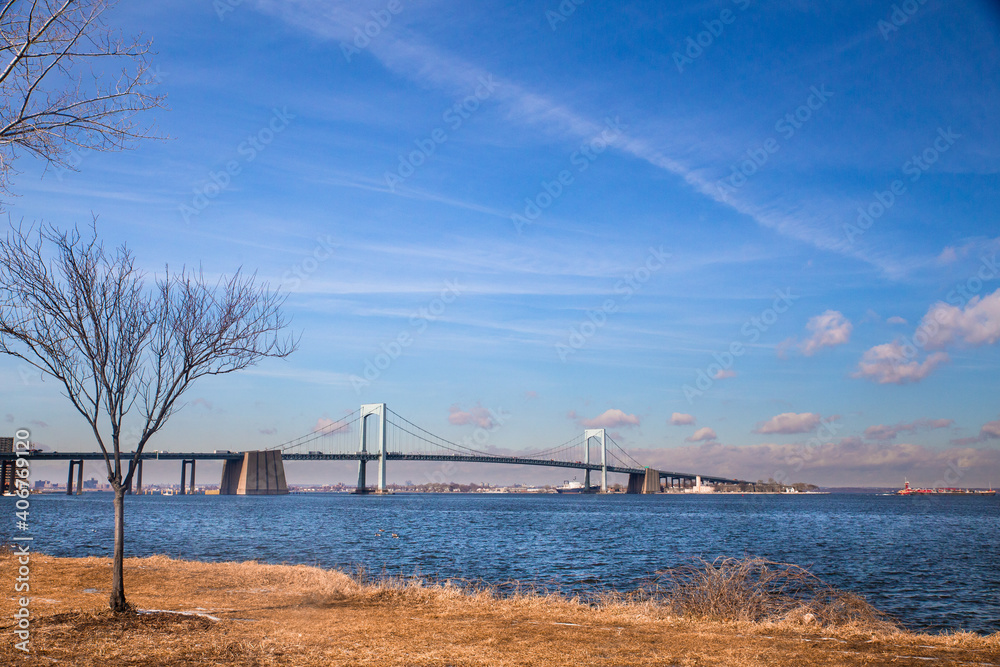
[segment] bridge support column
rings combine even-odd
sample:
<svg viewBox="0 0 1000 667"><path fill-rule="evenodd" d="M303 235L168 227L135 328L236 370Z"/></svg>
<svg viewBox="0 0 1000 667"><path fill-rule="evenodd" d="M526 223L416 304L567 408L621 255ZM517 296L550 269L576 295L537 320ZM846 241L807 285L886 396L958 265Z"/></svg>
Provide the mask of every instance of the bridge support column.
<svg viewBox="0 0 1000 667"><path fill-rule="evenodd" d="M182 466L179 495L184 495L187 493L193 494L195 490L195 467L196 461L193 459L182 459ZM188 464L191 469L190 489L186 490L186 473Z"/></svg>
<svg viewBox="0 0 1000 667"><path fill-rule="evenodd" d="M74 466L77 466L77 470L76 495L81 495L83 486L83 459L78 460L70 460L69 465L69 470L67 482L67 495L73 495L73 476Z"/></svg>
<svg viewBox="0 0 1000 667"><path fill-rule="evenodd" d="M601 449L601 485L600 489L601 493L607 493L608 489L607 480L607 460L606 431L602 427L601 429L585 429L584 435L585 439L585 445L586 463L589 463L590 446L589 442L591 437L599 438ZM586 491L590 492L589 477L589 468L586 475Z"/></svg>
<svg viewBox="0 0 1000 667"><path fill-rule="evenodd" d="M361 406L360 425L360 453L367 453L367 426L366 417L370 415L377 415L379 419L379 445L378 479L376 493L387 493L386 472L386 462L387 458L386 441L387 434L386 423L386 403L379 404L366 404ZM362 459L359 463L359 469L358 486L356 492L360 494L367 493L366 480L366 461Z"/></svg>
<svg viewBox="0 0 1000 667"><path fill-rule="evenodd" d="M137 464L132 458L129 462L128 475L133 475L133 470L135 469L133 480L130 484L128 489L126 489L126 494L130 495L134 493L137 494L141 494L142 480L142 460L140 459ZM134 484L135 491L133 491L133 486Z"/></svg>
<svg viewBox="0 0 1000 667"><path fill-rule="evenodd" d="M358 494L364 494L368 492L366 484L366 470L367 460L359 460L359 470L357 486L355 493Z"/></svg>

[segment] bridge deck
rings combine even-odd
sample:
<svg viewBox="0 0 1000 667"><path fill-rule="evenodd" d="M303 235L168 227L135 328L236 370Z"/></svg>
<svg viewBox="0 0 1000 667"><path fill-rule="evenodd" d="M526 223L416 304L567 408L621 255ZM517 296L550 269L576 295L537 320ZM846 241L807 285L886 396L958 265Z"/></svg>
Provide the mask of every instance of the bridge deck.
<svg viewBox="0 0 1000 667"><path fill-rule="evenodd" d="M528 465L598 471L602 470L601 464L517 457L458 455L411 454L395 452L387 452L386 460L487 463L517 465ZM156 460L199 460L238 461L243 459L243 452L186 452L144 451L140 457L143 461ZM327 460L377 461L380 455L370 452L353 452L355 453L320 454L282 453L282 459L286 461ZM103 460L103 453L92 452L36 452L26 457L38 461L79 460ZM659 470L659 476L681 479L694 479L699 476L695 473ZM607 466L608 473L631 474L644 474L646 469L615 466ZM743 481L707 475L699 475L703 481L715 483L730 484L747 483ZM120 459L125 463L135 456L130 452L123 452ZM13 453L0 453L0 460L10 460L17 456Z"/></svg>

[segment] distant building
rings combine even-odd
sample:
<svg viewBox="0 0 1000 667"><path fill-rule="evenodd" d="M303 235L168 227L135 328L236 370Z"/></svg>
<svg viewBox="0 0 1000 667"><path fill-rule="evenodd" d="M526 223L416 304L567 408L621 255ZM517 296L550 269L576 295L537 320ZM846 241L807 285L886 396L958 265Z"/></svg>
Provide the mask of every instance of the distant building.
<svg viewBox="0 0 1000 667"><path fill-rule="evenodd" d="M47 480L36 480L34 483L34 489L44 489L50 487L50 482Z"/></svg>
<svg viewBox="0 0 1000 667"><path fill-rule="evenodd" d="M83 486L84 489L97 489L98 485L98 481L96 479L92 478L89 480L84 481Z"/></svg>
<svg viewBox="0 0 1000 667"><path fill-rule="evenodd" d="M2 485L0 489L5 490L13 490L15 482L15 466L12 461L7 461L0 469L2 472ZM0 437L0 453L12 453L14 450L14 441L13 437Z"/></svg>

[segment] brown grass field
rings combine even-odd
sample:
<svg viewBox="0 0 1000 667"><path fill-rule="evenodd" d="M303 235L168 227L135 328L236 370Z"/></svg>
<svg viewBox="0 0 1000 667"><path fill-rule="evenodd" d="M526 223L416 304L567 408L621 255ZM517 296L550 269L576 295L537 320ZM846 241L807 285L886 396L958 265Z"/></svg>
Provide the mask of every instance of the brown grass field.
<svg viewBox="0 0 1000 667"><path fill-rule="evenodd" d="M585 601L528 592L505 593L451 584L371 578L305 566L267 565L254 562L211 564L158 557L126 560L126 594L139 613L115 617L106 610L111 576L110 560L96 558L70 559L31 555L31 653L15 651L13 631L15 559L7 552L0 555L0 578L9 589L2 597L3 665L146 665L150 666L269 665L319 666L334 665L539 665L714 665L788 667L828 665L1000 665L1000 634L919 635L902 632L855 596L829 593L802 597L802 582L811 576L792 567L790 576L758 560L693 565L667 574L643 593Z"/></svg>

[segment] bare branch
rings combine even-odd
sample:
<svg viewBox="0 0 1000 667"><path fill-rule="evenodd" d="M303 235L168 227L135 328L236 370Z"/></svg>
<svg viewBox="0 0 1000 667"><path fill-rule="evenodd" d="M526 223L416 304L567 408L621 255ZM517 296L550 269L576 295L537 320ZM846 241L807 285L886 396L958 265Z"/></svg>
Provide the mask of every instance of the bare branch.
<svg viewBox="0 0 1000 667"><path fill-rule="evenodd" d="M138 124L139 114L163 106L165 97L150 92L158 83L149 68L150 41L139 38L127 38L104 23L104 15L117 0L8 0L0 5L0 99L5 100L0 110L0 192L9 194L14 160L21 149L46 161L51 165L72 169L71 148L111 151L133 148L140 139L156 137L152 126Z"/></svg>

